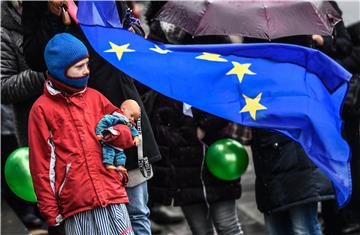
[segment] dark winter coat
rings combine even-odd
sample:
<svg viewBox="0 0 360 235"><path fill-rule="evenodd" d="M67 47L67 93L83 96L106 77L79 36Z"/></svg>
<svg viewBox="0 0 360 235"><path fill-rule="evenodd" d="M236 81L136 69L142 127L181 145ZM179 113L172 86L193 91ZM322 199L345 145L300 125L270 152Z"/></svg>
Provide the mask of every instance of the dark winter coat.
<svg viewBox="0 0 360 235"><path fill-rule="evenodd" d="M128 76L114 67L98 55L91 47L89 43L81 31L78 25L73 23L67 27L63 25L59 17L53 15L47 11L47 2L35 2L23 1L23 13L22 18L24 33L24 51L27 61L31 68L40 71L45 71L46 67L44 62L43 53L46 44L51 37L58 33L65 31L72 34L80 39L87 47L90 53L90 65L91 71L88 86L99 91L111 101L115 106L119 107L122 102L127 99L134 99L140 104L142 111L141 120L142 118L142 125L144 156L149 157L150 162L155 162L161 158L159 150L157 145L146 113L138 93L132 79ZM137 169L137 152L135 147L125 151L127 156L126 169ZM125 2L117 1L118 12L125 14Z"/></svg>
<svg viewBox="0 0 360 235"><path fill-rule="evenodd" d="M344 120L343 130L344 136L350 146L352 154L351 160L352 186L352 195L350 205L355 206L359 209L360 207L360 141L360 80L360 21L346 28L342 21L336 24L333 37L324 37L324 46L320 49L335 60L353 74L353 75L344 104L342 112L342 116ZM331 0L331 3L341 15L341 11L335 2Z"/></svg>
<svg viewBox="0 0 360 235"><path fill-rule="evenodd" d="M15 136L15 129L13 120L14 120L13 110L13 106L11 105L1 104L1 135L4 136Z"/></svg>
<svg viewBox="0 0 360 235"><path fill-rule="evenodd" d="M17 11L12 7L10 1L1 2L1 102L7 104L13 104L14 110L16 132L18 140L20 146L27 146L28 144L27 136L28 124L28 118L31 107L35 100L42 94L45 77L43 73L32 71L28 66L23 55L23 43L21 23L21 17Z"/></svg>
<svg viewBox="0 0 360 235"><path fill-rule="evenodd" d="M255 188L257 205L259 210L264 213L270 213L285 210L294 206L312 202L316 202L335 198L332 186L330 182L311 161L304 152L301 146L287 137L279 134L262 129L257 129L253 128L253 139L251 144L256 178ZM311 47L312 45L312 39L311 35L299 35L297 36L291 36L274 40L272 42L292 44ZM264 40L250 38L245 38L244 42L267 42Z"/></svg>
<svg viewBox="0 0 360 235"><path fill-rule="evenodd" d="M342 113L344 121L344 125L343 129L345 137L350 146L352 152L351 165L352 180L353 186L352 195L349 206L360 211L360 21L348 27L348 31L351 36L353 46L351 54L339 61L344 67L350 71L353 75L346 98Z"/></svg>
<svg viewBox="0 0 360 235"><path fill-rule="evenodd" d="M330 182L311 161L304 152L301 146L287 137L279 134L261 129L253 129L253 138L252 147L253 159L256 176L256 183L255 187L257 205L259 210L264 213L270 213L285 210L293 206L325 200L333 199L334 195L332 187Z"/></svg>
<svg viewBox="0 0 360 235"><path fill-rule="evenodd" d="M241 189L240 180L228 181L223 181L216 178L209 172L204 161L203 147L197 138L196 132L197 126L204 130L206 134L203 140L209 145L218 139L226 137L226 133L222 133L228 122L192 108L193 118L183 114L183 103L168 98L152 91L144 96L147 98L146 104L152 103L151 107L147 106L148 110L151 109L150 119L153 127L154 133L158 142L162 158L163 159L153 166L154 172L154 176L149 182L149 193L153 202L157 202L168 205L174 202L174 205L187 205L195 203L205 203L205 198L203 190L203 185L206 190L206 198L209 203L219 201L239 198L241 194Z"/></svg>

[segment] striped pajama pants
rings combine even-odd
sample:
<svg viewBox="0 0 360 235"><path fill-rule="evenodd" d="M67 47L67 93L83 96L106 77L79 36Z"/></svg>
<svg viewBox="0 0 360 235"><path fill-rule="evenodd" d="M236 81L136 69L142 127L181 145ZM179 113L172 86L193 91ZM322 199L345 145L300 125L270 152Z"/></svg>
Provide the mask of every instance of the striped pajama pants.
<svg viewBox="0 0 360 235"><path fill-rule="evenodd" d="M70 217L65 220L65 231L66 235L134 235L128 213L125 204L111 204L104 208L102 207L97 207L91 210L78 213Z"/></svg>

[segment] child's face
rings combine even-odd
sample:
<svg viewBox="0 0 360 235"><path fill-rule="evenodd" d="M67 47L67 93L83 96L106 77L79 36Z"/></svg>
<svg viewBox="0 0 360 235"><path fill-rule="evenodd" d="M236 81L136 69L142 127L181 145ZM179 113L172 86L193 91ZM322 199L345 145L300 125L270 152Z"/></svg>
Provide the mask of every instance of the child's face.
<svg viewBox="0 0 360 235"><path fill-rule="evenodd" d="M68 69L66 73L66 76L72 78L81 78L89 75L89 72L90 74L88 63L89 65L89 58L85 58L81 60L80 61L73 65L69 68Z"/></svg>

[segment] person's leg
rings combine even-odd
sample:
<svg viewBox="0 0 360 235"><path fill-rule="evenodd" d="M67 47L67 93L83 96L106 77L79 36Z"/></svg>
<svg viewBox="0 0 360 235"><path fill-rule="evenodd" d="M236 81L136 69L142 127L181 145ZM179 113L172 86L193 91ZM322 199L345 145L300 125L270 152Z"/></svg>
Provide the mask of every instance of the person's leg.
<svg viewBox="0 0 360 235"><path fill-rule="evenodd" d="M238 235L243 234L242 228L237 215L236 205L235 200L230 200L226 201L221 201L210 205L211 216L218 234L221 235Z"/></svg>
<svg viewBox="0 0 360 235"><path fill-rule="evenodd" d="M214 235L213 223L212 223L211 219L207 217L208 211L208 210L205 203L203 204L196 204L184 206L180 206L183 212L191 230L193 234L194 235Z"/></svg>
<svg viewBox="0 0 360 235"><path fill-rule="evenodd" d="M176 208L160 204L156 204L151 207L150 208L150 219L155 222L159 224L170 224L182 222L184 220L184 216L181 211L178 210L181 208Z"/></svg>
<svg viewBox="0 0 360 235"><path fill-rule="evenodd" d="M66 235L128 235L134 235L133 231L131 227L130 221L126 207L124 204L111 204L106 207L96 207L90 210L80 212L69 217L64 221L65 225L65 229Z"/></svg>
<svg viewBox="0 0 360 235"><path fill-rule="evenodd" d="M318 221L317 204L315 201L314 203L310 203L302 205L297 206L293 208L289 209L289 215L292 223L292 227L293 233L291 234L298 235L309 235L307 234L316 235L322 235L322 233L319 222Z"/></svg>
<svg viewBox="0 0 360 235"><path fill-rule="evenodd" d="M133 230L135 235L147 235L147 234L151 235L151 229L149 217L150 211L148 207L147 208L148 196L147 183L146 181L134 187L127 187L126 190L128 195L129 201L127 207L129 214Z"/></svg>
<svg viewBox="0 0 360 235"><path fill-rule="evenodd" d="M336 200L327 200L329 201L325 201L321 202L321 215L323 219L324 223L323 225L324 229L323 231L324 235L334 235L341 234L342 220L343 220L339 209L337 205L337 204Z"/></svg>
<svg viewBox="0 0 360 235"><path fill-rule="evenodd" d="M115 157L114 162L115 162L115 166L125 166L126 160L126 156L124 152L125 151L114 149L114 153Z"/></svg>
<svg viewBox="0 0 360 235"><path fill-rule="evenodd" d="M291 223L289 219L289 216L286 210L283 212L278 212L270 214L264 214L265 224L266 228L268 232L268 235L287 235L291 234L291 228L290 230Z"/></svg>
<svg viewBox="0 0 360 235"><path fill-rule="evenodd" d="M112 147L106 144L104 144L102 145L103 159L103 163L107 169L115 169L114 161L115 159L115 149Z"/></svg>

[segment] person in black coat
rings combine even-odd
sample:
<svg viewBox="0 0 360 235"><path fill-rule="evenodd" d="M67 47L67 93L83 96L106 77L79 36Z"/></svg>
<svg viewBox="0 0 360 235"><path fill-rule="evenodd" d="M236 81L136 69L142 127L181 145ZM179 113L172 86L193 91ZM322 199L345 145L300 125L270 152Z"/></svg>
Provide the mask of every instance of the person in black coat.
<svg viewBox="0 0 360 235"><path fill-rule="evenodd" d="M8 143L13 142L18 147L28 146L27 135L28 130L27 126L30 109L34 101L39 97L43 90L43 85L45 78L44 74L40 72L36 72L31 70L26 63L23 53L23 45L21 21L21 5L20 1L2 1L1 4L1 103L11 105L11 110L14 114L11 120L15 125L16 139L7 139ZM9 189L6 184L3 184L3 192L5 197L27 227L41 227L44 223L36 214L36 205L33 203L26 202L14 195ZM8 153L2 156L2 163L6 160ZM5 144L1 149L5 148Z"/></svg>
<svg viewBox="0 0 360 235"><path fill-rule="evenodd" d="M316 48L328 55L353 74L345 100L342 112L342 116L344 120L343 129L343 134L351 149L352 155L350 163L352 176L352 196L349 203L346 207L339 209L335 201L331 201L323 203L324 231L324 235L335 235L345 233L349 233L355 230L360 231L360 211L359 207L360 193L359 176L360 166L359 162L360 156L360 138L359 136L360 102L360 23L358 22L346 29L344 22L340 21L335 27L332 36L327 36L313 35ZM342 15L342 12L338 5L335 1L329 1L334 8Z"/></svg>
<svg viewBox="0 0 360 235"><path fill-rule="evenodd" d="M301 231L305 234L322 234L320 228L317 218L317 203L326 200L334 199L334 195L330 181L325 176L311 161L306 155L300 145L289 138L280 134L266 130L253 128L253 139L251 144L256 178L255 190L258 209L264 214L267 229L270 235L293 234L297 234Z"/></svg>
<svg viewBox="0 0 360 235"><path fill-rule="evenodd" d="M73 22L63 22L60 12L62 12L61 3L66 9L66 1L32 2L28 1L24 1L23 8L22 22L24 31L24 52L26 60L31 68L38 71L46 71L43 55L44 49L46 44L51 37L57 33L66 32L71 33L82 41L87 47L90 53L90 66L92 69L89 81L88 86L97 90L107 97L115 106L119 106L125 99L133 99L137 101L142 109L141 116L141 127L143 135L143 148L144 158L149 160L150 164L158 161L161 157L146 113L143 106L141 99L132 79L99 56L92 48L80 29L80 27ZM135 147L125 151L128 158L126 163L126 167L129 171L129 181L127 191L130 200L128 207L130 217L135 234L151 234L149 217L149 210L147 207L147 183L148 177L147 172L142 173L138 164L137 148ZM124 19L127 7L126 2L122 1L117 1L116 3L120 19ZM136 25L130 25L136 33L142 34L141 28ZM147 169L151 172L151 165L147 165Z"/></svg>
<svg viewBox="0 0 360 235"><path fill-rule="evenodd" d="M346 28L343 24L338 24L334 32L334 37L325 37L322 39L332 46L326 46L326 43L322 46L317 47L331 57L353 74L345 100L342 112L342 116L344 120L343 129L344 136L351 148L352 156L350 161L352 177L352 185L353 187L351 200L347 206L341 209L338 208L335 202L331 203L326 203L324 207L326 213L324 213L325 231L325 235L334 235L344 233L350 233L354 231L360 232L360 174L359 176L360 168L360 112L360 21ZM343 48L349 48L345 54Z"/></svg>
<svg viewBox="0 0 360 235"><path fill-rule="evenodd" d="M355 212L356 219L359 224L360 218L360 21L348 27L349 34L351 35L353 46L352 52L346 57L339 61L341 64L350 71L353 75L350 85L349 91L345 103L343 113L345 122L344 127L345 135L351 147L352 153L351 165L353 184L353 194L350 202L350 206Z"/></svg>
<svg viewBox="0 0 360 235"><path fill-rule="evenodd" d="M163 159L154 166L154 176L149 183L149 193L152 203L180 206L193 234L214 234L214 227L218 235L236 235L243 234L241 226L237 216L236 201L241 195L241 188L240 179L231 181L223 181L212 175L205 164L205 153L208 147L217 140L232 136L225 130L231 125L229 121L214 116L162 95L154 91L143 87L142 91L144 103L150 118L156 139ZM223 37L205 37L194 41L191 36L177 28L171 31L165 30L154 20L151 24L149 38L160 39L165 42L169 40L180 44L224 42Z"/></svg>
<svg viewBox="0 0 360 235"><path fill-rule="evenodd" d="M205 152L208 146L217 140L228 137L231 137L224 132L229 124L226 120L215 117L194 108L190 108L184 104L166 97L153 91L150 91L144 95L149 99L150 95L153 103L150 119L154 129L154 133L158 142L163 159L158 164L154 165L154 177L150 181L149 193L152 201L159 204L180 206L190 227L193 234L212 234L214 226L218 234L243 234L237 216L235 200L239 198L241 194L241 189L240 180L224 181L216 178L209 171L205 163ZM207 217L208 212L210 217Z"/></svg>
<svg viewBox="0 0 360 235"><path fill-rule="evenodd" d="M307 156L300 145L284 135L264 129L253 128L253 137L251 145L256 179L255 190L258 209L264 214L266 227L270 235L306 234L321 235L322 233L318 219L318 215L317 206L318 202L330 200L335 198L333 189L331 183L325 176L311 161ZM292 36L271 41L282 43L294 44L311 47L312 43L312 36ZM255 42L267 42L259 39L245 38L244 43Z"/></svg>

